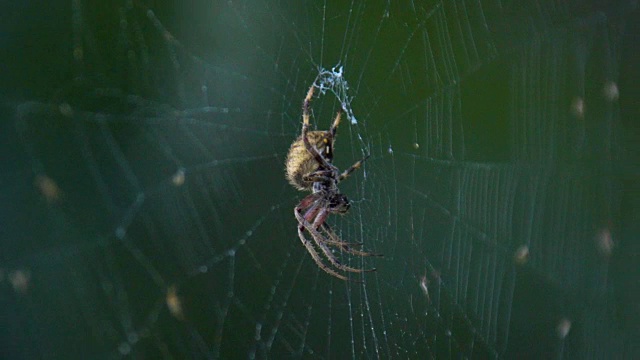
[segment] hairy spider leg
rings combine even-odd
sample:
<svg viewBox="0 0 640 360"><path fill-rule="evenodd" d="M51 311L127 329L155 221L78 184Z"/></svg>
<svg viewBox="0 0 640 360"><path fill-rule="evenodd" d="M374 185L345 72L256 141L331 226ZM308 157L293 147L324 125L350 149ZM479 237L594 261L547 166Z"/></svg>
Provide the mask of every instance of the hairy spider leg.
<svg viewBox="0 0 640 360"><path fill-rule="evenodd" d="M325 149L325 155L328 162L332 162L333 158L333 147L334 139L336 135L338 126L339 126L341 118L341 110L339 110L336 115L334 121L329 129L330 139L326 140L327 142Z"/></svg>
<svg viewBox="0 0 640 360"><path fill-rule="evenodd" d="M314 92L314 86L312 85L309 90L304 100L303 105L303 119L302 136L305 147L310 154L312 154L317 162L326 169L335 169L335 166L325 159L310 142L307 136L310 123L310 115L309 111L310 107L310 103Z"/></svg>
<svg viewBox="0 0 640 360"><path fill-rule="evenodd" d="M321 208L312 225L307 219L298 212L296 212L296 217L301 224L299 227L299 233L301 228L305 228L311 235L317 245L323 252L327 258L335 267L344 271L354 272L358 273L376 271L376 269L357 269L341 264L324 242L327 240L316 230L326 218L327 212ZM310 214L309 210L305 215Z"/></svg>
<svg viewBox="0 0 640 360"><path fill-rule="evenodd" d="M311 226L300 214L301 210L307 209L305 216L315 216L318 210L318 203L315 202L318 196L317 194L311 194L303 199L298 206L294 209L294 213L300 224L298 227L298 234L301 241L317 265L324 271L331 275L343 280L348 280L346 277L338 273L323 263L321 257L308 239L304 236L304 232L306 225L302 225L305 223Z"/></svg>
<svg viewBox="0 0 640 360"><path fill-rule="evenodd" d="M330 245L336 246L340 247L343 251L354 255L372 257L382 257L385 255L381 254L361 251L352 248L352 246L363 246L363 243L359 242L353 243L341 241L335 233L328 224L325 223L320 226L322 230L329 238L325 242Z"/></svg>
<svg viewBox="0 0 640 360"><path fill-rule="evenodd" d="M298 234L300 239L313 259L319 268L320 267L323 271L335 277L346 281L348 278L340 274L333 270L323 263L319 255L312 245L310 241L305 237L303 232L304 226L298 226Z"/></svg>
<svg viewBox="0 0 640 360"><path fill-rule="evenodd" d="M319 194L315 193L311 193L313 194L308 195L300 201L296 208L297 211L301 211L305 209L310 207L319 197Z"/></svg>
<svg viewBox="0 0 640 360"><path fill-rule="evenodd" d="M340 108L337 112L336 116L333 123L329 130L330 133L332 138L336 136L338 126L339 126L341 119L342 110Z"/></svg>
<svg viewBox="0 0 640 360"><path fill-rule="evenodd" d="M315 171L310 174L302 176L304 181L313 182L328 182L332 180L333 180L332 173L333 175L333 170L321 169Z"/></svg>
<svg viewBox="0 0 640 360"><path fill-rule="evenodd" d="M304 198L297 207L298 213L301 213L301 210L308 209L302 217L306 222L305 224L311 226L317 230L321 228L324 232L328 234L331 239L325 239L326 242L332 245L348 247L351 246L362 246L364 243L356 242L347 242L339 240L338 236L333 232L329 225L325 222L327 215L322 218L317 219L317 212L320 207L317 203L311 203L316 200L314 198L322 197L317 192ZM310 220L316 218L313 225ZM320 224L319 220L323 220ZM296 218L300 220L297 215Z"/></svg>
<svg viewBox="0 0 640 360"><path fill-rule="evenodd" d="M313 203L320 197L320 193L314 193L309 195L304 198L300 202L296 208L298 214L303 210L308 209L303 217L307 222L308 222L317 215L310 212L313 208L314 211L318 207L318 203ZM337 236L330 228L328 224L322 222L321 226L324 232L326 232L332 239L326 239L326 242L333 245L340 246L348 247L352 245L358 246L362 246L362 243L352 243L346 242L339 240ZM299 220L298 216L295 217Z"/></svg>
<svg viewBox="0 0 640 360"><path fill-rule="evenodd" d="M376 268L370 269L358 269L354 268L344 265L340 262L326 245L327 239L317 230L324 224L329 212L326 208L321 208L316 217L312 225L313 231L310 232L318 244L318 245L323 251L332 264L338 268L344 271L356 272L358 273L363 272L367 272L376 271Z"/></svg>
<svg viewBox="0 0 640 360"><path fill-rule="evenodd" d="M300 213L301 210L308 208L304 216L310 216L315 215L318 211L318 203L313 203L316 194L311 194L300 201L300 203L293 211L300 224L298 227L298 236L309 254L318 267L327 273L343 280L348 280L347 277L338 273L322 262L322 259L309 240L304 235L305 228L312 226ZM314 237L314 240L317 244L317 241Z"/></svg>
<svg viewBox="0 0 640 360"><path fill-rule="evenodd" d="M329 236L326 242L331 245L343 247L347 247L348 248L352 246L356 246L360 247L364 246L364 242L347 242L339 239L339 238L326 222L321 225L321 230Z"/></svg>
<svg viewBox="0 0 640 360"><path fill-rule="evenodd" d="M338 181L338 182L342 181L348 177L352 172L360 168L363 162L369 158L371 154L367 155L362 159L358 161L351 166L347 169L339 176Z"/></svg>

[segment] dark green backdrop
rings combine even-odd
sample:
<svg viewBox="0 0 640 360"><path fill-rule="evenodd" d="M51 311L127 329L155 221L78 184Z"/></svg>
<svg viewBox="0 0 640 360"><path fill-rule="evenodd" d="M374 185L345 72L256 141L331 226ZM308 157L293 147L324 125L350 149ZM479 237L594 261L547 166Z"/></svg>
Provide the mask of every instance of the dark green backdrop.
<svg viewBox="0 0 640 360"><path fill-rule="evenodd" d="M636 2L535 1L531 2L220 2L78 1L8 2L0 6L1 193L0 212L0 358L33 358L629 358L640 357L637 341L640 332L638 144L639 21ZM368 153L372 158L340 188L353 201L350 213L328 220L344 240L364 242L364 249L385 254L381 259L340 258L353 267L375 267L379 270L345 283L318 270L297 237L293 207L305 194L295 192L283 179L285 153L300 131L302 100L320 69L342 68L347 93L325 94L313 100L313 123L325 130L341 104L352 110L358 122L343 121L339 130L335 163L342 169Z"/></svg>

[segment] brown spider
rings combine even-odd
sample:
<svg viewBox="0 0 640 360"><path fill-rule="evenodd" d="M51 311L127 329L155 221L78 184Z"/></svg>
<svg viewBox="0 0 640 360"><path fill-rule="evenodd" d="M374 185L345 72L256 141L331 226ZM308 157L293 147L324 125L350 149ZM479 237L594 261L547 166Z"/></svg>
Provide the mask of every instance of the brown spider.
<svg viewBox="0 0 640 360"><path fill-rule="evenodd" d="M318 266L327 273L343 280L348 278L324 264L315 247L304 235L306 229L311 235L316 245L335 268L343 271L356 272L374 271L377 269L358 269L341 264L328 246L335 246L350 254L362 256L382 256L382 255L360 251L352 248L352 245L361 246L361 243L348 243L341 240L324 221L331 214L344 214L350 209L350 203L347 197L340 193L337 185L354 171L359 168L369 155L358 161L342 173L332 164L335 139L337 128L340 122L341 112L338 112L331 127L328 131L309 131L309 110L315 87L312 85L303 101L303 124L301 134L291 146L286 159L286 177L293 186L302 191L311 191L312 193L301 200L294 210L295 215L298 222L298 236Z"/></svg>

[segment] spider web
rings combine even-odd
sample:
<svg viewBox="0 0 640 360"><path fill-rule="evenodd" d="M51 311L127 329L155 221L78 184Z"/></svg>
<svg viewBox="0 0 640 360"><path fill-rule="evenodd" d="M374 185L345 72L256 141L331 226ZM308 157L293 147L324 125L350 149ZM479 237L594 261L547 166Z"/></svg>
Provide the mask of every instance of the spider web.
<svg viewBox="0 0 640 360"><path fill-rule="evenodd" d="M488 1L448 3L210 2L174 3L72 0L42 5L15 5L6 27L12 39L1 46L16 56L5 60L2 84L6 164L0 174L4 213L0 274L6 321L0 347L4 358L376 358L607 357L637 358L638 313L637 170L633 166L638 132L633 132L633 94L638 78L632 58L639 52L630 45L639 30L626 22L635 9L632 2L600 7L569 2L533 2L526 6ZM373 156L340 187L353 203L349 214L327 220L344 241L363 242L365 250L384 254L384 258L360 258L337 253L348 266L379 269L342 282L319 270L297 237L293 208L305 194L294 191L284 179L285 152L301 130L301 102L312 83L320 89L312 104L312 126L327 130L338 107L348 116L339 129L334 163L342 170L368 153Z"/></svg>

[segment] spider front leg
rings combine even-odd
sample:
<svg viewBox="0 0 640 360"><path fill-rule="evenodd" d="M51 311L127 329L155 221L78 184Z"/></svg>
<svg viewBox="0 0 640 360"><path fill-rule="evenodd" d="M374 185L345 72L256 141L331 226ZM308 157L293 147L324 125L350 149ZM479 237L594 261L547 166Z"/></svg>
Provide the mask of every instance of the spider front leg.
<svg viewBox="0 0 640 360"><path fill-rule="evenodd" d="M335 137L336 133L337 133L337 129L340 123L342 111L343 110L339 109L333 122L331 127L330 128L329 132L330 132L332 138Z"/></svg>
<svg viewBox="0 0 640 360"><path fill-rule="evenodd" d="M334 175L336 172L332 170L320 169L322 170L317 170L315 171L310 174L303 176L303 180L309 182L326 182L330 181L335 178L336 175Z"/></svg>
<svg viewBox="0 0 640 360"><path fill-rule="evenodd" d="M312 99L314 91L314 86L312 85L309 90L303 102L303 120L302 133L301 135L304 143L307 150L314 158L317 162L326 168L332 168L332 166L317 150L310 142L308 138L308 132L310 124L310 111L309 113L311 99Z"/></svg>
<svg viewBox="0 0 640 360"><path fill-rule="evenodd" d="M340 110L339 110L329 130L330 138L325 148L325 153L324 155L328 161L329 162L331 162L333 158L333 142L336 135L337 129L340 123L342 111Z"/></svg>
<svg viewBox="0 0 640 360"><path fill-rule="evenodd" d="M371 154L367 155L362 159L358 161L351 166L343 172L340 175L338 179L339 182L345 179L354 171L360 168L363 162L369 158Z"/></svg>

